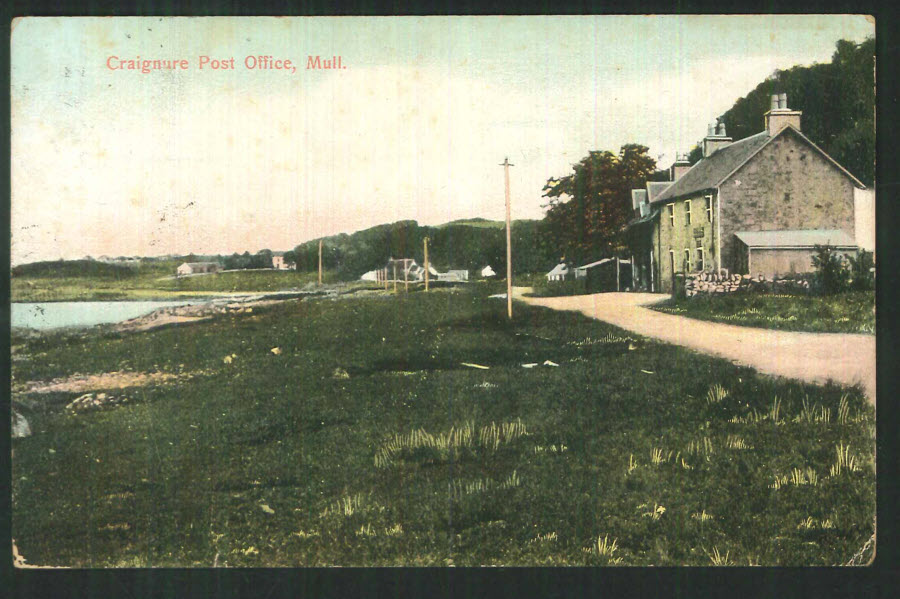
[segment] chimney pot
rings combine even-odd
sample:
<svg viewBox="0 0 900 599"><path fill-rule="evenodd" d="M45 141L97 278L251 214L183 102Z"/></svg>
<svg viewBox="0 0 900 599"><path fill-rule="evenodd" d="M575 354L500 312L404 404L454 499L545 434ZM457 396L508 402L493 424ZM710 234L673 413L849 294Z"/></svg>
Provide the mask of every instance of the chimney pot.
<svg viewBox="0 0 900 599"><path fill-rule="evenodd" d="M779 106L779 97L777 94L773 94L772 96L771 94L771 99L770 110L777 110Z"/></svg>
<svg viewBox="0 0 900 599"><path fill-rule="evenodd" d="M715 134L715 125L711 123L708 126L708 136L714 136Z"/></svg>
<svg viewBox="0 0 900 599"><path fill-rule="evenodd" d="M716 134L723 137L726 136L725 122L719 122Z"/></svg>
<svg viewBox="0 0 900 599"><path fill-rule="evenodd" d="M782 92L779 96L778 101L779 105L779 109L787 109L787 94Z"/></svg>

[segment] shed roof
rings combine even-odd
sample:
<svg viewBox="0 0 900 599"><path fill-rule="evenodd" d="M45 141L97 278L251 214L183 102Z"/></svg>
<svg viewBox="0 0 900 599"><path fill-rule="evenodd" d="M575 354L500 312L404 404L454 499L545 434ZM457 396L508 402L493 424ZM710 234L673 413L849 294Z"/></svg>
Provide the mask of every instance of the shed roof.
<svg viewBox="0 0 900 599"><path fill-rule="evenodd" d="M783 231L739 232L735 233L736 237L749 247L754 248L802 248L827 245L839 247L856 247L855 239L846 232L839 230L785 230Z"/></svg>
<svg viewBox="0 0 900 599"><path fill-rule="evenodd" d="M601 265L604 263L609 262L613 260L613 258L607 258L596 261L577 267L576 270L585 270L597 266Z"/></svg>

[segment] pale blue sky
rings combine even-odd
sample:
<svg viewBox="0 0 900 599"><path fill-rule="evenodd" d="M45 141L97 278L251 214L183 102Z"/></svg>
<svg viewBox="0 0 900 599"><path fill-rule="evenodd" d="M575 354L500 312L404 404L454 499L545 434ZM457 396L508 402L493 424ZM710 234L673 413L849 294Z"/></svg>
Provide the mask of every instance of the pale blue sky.
<svg viewBox="0 0 900 599"><path fill-rule="evenodd" d="M707 124L776 69L830 60L837 39L860 41L874 33L874 24L861 16L604 17L235 18L31 18L16 22L12 38L13 180L13 263L62 257L285 249L311 238L411 217L427 225L467 217L503 218L502 159L510 156L514 218L540 218L545 179L565 174L589 149L616 149L628 141L647 144L663 168L703 136ZM143 73L107 70L106 59L113 54L122 58L187 58L189 71ZM241 64L247 54L289 58L299 67L296 73L248 71ZM306 71L307 55L341 55L345 71ZM198 71L197 59L201 55L235 59L237 71Z"/></svg>

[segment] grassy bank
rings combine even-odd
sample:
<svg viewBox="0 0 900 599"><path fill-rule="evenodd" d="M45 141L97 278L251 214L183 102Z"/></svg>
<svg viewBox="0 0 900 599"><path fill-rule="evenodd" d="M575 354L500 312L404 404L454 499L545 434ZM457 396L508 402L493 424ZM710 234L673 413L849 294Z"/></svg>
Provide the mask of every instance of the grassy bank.
<svg viewBox="0 0 900 599"><path fill-rule="evenodd" d="M173 278L174 264L170 267L140 267L133 276L125 278L82 276L46 277L18 276L11 278L11 297L14 302L177 299L184 297L199 297L224 293L247 292L269 292L302 288L317 281L317 273L291 271L257 270L226 272L208 275ZM329 275L325 277L325 283L334 283L333 277Z"/></svg>
<svg viewBox="0 0 900 599"><path fill-rule="evenodd" d="M831 296L775 295L751 293L739 293L715 295L699 295L689 298L673 299L651 307L660 311L705 320L745 326L798 331L846 333L875 333L875 296L873 292L846 292Z"/></svg>
<svg viewBox="0 0 900 599"><path fill-rule="evenodd" d="M468 290L293 302L189 326L129 335L104 334L14 337L13 382L123 370L193 374L173 384L123 390L131 402L108 410L68 415L61 408L78 394L16 394L15 402L27 405L34 436L13 440L13 534L20 553L32 564L80 566L519 565L833 564L846 562L871 536L875 501L873 410L856 390L771 380L747 369L670 346L631 338L618 329L572 314L519 305L513 323L505 320L505 303Z"/></svg>

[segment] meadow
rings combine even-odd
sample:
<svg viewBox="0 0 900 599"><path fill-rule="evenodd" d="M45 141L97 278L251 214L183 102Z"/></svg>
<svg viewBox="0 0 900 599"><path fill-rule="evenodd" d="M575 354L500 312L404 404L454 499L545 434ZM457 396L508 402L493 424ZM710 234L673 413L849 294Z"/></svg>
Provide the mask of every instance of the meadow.
<svg viewBox="0 0 900 599"><path fill-rule="evenodd" d="M506 320L504 301L487 297L489 285L420 292L298 300L191 325L125 335L100 328L88 333L13 334L13 402L30 420L34 435L13 441L13 538L28 564L85 567L210 566L741 565L828 565L865 562L875 514L874 411L857 389L773 379L721 360L632 336L609 325L573 314L516 304L514 321ZM113 391L129 400L109 408L76 412L64 409L79 393L28 393L24 382L115 371L165 373L177 377L157 384Z"/></svg>

